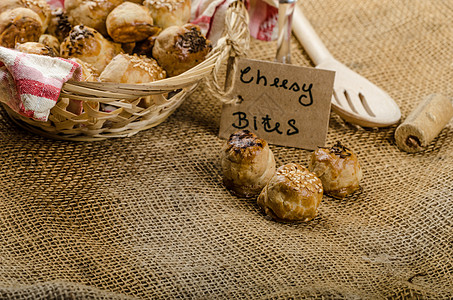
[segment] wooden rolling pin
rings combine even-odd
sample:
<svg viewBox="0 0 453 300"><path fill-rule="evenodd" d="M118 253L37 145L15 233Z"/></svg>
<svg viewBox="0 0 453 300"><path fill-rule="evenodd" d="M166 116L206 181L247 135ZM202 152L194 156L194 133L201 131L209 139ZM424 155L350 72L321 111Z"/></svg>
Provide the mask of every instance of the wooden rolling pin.
<svg viewBox="0 0 453 300"><path fill-rule="evenodd" d="M395 138L398 148L404 151L411 153L418 152L424 150L449 122L453 115L453 104L451 100L444 96L439 94L431 94L422 101L409 115L403 123L399 125L395 132Z"/></svg>

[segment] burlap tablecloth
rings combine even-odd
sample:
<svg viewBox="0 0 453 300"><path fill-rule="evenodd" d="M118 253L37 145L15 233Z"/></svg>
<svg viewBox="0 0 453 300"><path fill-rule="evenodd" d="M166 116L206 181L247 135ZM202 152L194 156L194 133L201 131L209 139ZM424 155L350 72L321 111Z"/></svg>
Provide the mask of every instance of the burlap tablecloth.
<svg viewBox="0 0 453 300"><path fill-rule="evenodd" d="M451 299L453 295L453 121L449 124L424 152L416 154L401 153L394 144L395 126L383 129L363 129L344 123L335 113L331 116L328 137L328 144L340 141L352 148L359 156L364 172L362 191L345 200L337 200L324 196L318 217L309 223L283 224L268 220L253 200L238 199L222 186L218 152L223 142L217 137L221 106L203 85L165 123L132 137L92 143L64 142L46 139L27 132L13 124L2 109L0 115L0 299L119 299L126 298L261 299L312 298L335 299ZM335 57L386 90L401 107L403 118L428 94L437 93L453 96L453 0L427 0L408 1L360 0L304 0L300 3L306 15ZM292 161L307 165L310 151L272 145L278 166ZM274 57L275 43L252 41L249 57L270 60ZM296 65L313 66L297 42L293 40L293 60Z"/></svg>

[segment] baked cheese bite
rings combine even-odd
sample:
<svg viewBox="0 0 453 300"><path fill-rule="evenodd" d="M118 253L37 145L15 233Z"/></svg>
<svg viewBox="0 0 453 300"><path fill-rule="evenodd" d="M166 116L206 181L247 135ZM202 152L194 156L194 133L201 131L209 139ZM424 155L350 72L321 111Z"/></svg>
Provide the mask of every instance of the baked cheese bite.
<svg viewBox="0 0 453 300"><path fill-rule="evenodd" d="M101 73L110 61L118 54L122 52L121 44L112 42L103 37L99 32L92 28L82 25L76 25L71 31L68 37L67 36L61 45L60 53L62 58L71 58L73 57L78 58L92 65L98 73Z"/></svg>
<svg viewBox="0 0 453 300"><path fill-rule="evenodd" d="M242 197L256 197L274 174L276 167L274 156L266 141L258 137L253 133L247 130L241 130L232 134L222 150L221 155L221 164L223 176L223 182L225 186L235 194Z"/></svg>
<svg viewBox="0 0 453 300"><path fill-rule="evenodd" d="M257 199L257 203L265 212L269 216L278 221L301 221L306 222L311 220L317 216L318 212L318 208L322 200L323 194L323 190L321 180L314 174L304 167L295 163L289 163L278 168L275 174L264 188Z"/></svg>
<svg viewBox="0 0 453 300"><path fill-rule="evenodd" d="M343 198L349 195L359 189L359 184L363 174L360 164L356 155L348 148L343 145L338 141L335 145L329 148L319 148L312 153L308 168L321 179L325 193L336 198Z"/></svg>
<svg viewBox="0 0 453 300"><path fill-rule="evenodd" d="M211 42L201 33L199 26L191 24L187 24L182 26L172 26L165 29L157 36L152 52L152 55L165 70L166 70L169 77L178 75L186 71L195 66L204 60L206 56L212 48Z"/></svg>

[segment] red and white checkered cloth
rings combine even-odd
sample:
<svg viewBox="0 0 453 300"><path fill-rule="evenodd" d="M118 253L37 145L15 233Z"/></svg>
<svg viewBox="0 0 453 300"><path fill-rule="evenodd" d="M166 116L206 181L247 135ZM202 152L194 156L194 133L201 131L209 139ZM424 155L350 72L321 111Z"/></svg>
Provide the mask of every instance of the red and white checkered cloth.
<svg viewBox="0 0 453 300"><path fill-rule="evenodd" d="M74 62L60 58L22 53L8 48L0 47L0 101L6 104L12 109L22 115L41 121L47 121L50 111L55 105L57 101L62 87L65 82L70 79L81 81L81 69L80 65Z"/></svg>
<svg viewBox="0 0 453 300"><path fill-rule="evenodd" d="M52 8L63 8L64 6L64 0L47 0L47 4L48 2L49 4Z"/></svg>

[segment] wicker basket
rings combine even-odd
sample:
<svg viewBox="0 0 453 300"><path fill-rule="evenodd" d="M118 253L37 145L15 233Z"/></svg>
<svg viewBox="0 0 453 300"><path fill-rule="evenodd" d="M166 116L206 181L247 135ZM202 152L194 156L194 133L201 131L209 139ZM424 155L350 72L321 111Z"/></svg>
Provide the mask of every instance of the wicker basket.
<svg viewBox="0 0 453 300"><path fill-rule="evenodd" d="M228 93L221 88L217 76L221 67L229 58L229 63L234 62L236 57L243 56L249 45L248 16L243 0L238 0L230 5L226 13L224 33L208 56L203 62L180 75L145 84L128 84L68 81L63 87L57 104L52 109L47 122L37 121L21 115L11 110L7 105L3 104L8 114L14 122L31 132L56 139L79 141L93 141L111 138L132 136L140 131L156 126L165 120L200 83L204 79L214 95L220 99ZM82 115L76 115L66 110L70 99L82 101L83 111ZM114 107L114 111L104 112L99 109L102 103ZM149 96L153 96L154 105L143 105L144 99Z"/></svg>

